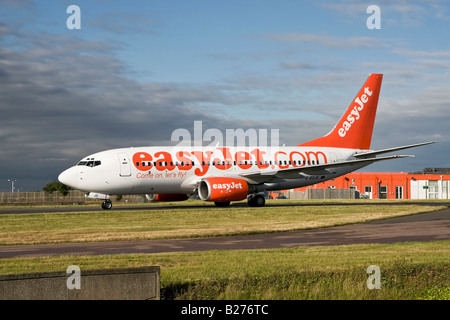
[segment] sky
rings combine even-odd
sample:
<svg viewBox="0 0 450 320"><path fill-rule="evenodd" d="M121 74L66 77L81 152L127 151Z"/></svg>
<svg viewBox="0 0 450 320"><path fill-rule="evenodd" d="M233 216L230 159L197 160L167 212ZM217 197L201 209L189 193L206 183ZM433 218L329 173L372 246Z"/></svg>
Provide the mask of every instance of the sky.
<svg viewBox="0 0 450 320"><path fill-rule="evenodd" d="M203 130L256 129L279 130L279 144L296 145L327 134L343 114L370 73L384 73L371 149L379 149L428 141L439 143L401 152L417 157L379 163L363 168L367 172L413 172L428 167L450 167L450 134L450 1L437 0L427 1L386 0L365 2L349 0L330 1L260 0L196 0L144 1L64 0L30 1L0 0L0 191L11 191L11 180L15 180L15 191L34 191L57 179L59 173L89 154L109 149L133 146L171 145L172 132L181 128L193 133L194 121L201 121ZM70 5L77 5L80 13L77 20L73 10L67 11ZM378 5L379 15L367 10L370 5ZM81 29L71 28L78 21ZM372 26L377 21L380 28L368 28Z"/></svg>

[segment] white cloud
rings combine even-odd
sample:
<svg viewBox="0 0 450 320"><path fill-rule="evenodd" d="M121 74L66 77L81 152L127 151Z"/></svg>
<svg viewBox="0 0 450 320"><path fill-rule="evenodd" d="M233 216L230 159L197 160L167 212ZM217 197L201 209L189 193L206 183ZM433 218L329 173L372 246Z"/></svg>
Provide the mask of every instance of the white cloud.
<svg viewBox="0 0 450 320"><path fill-rule="evenodd" d="M369 15L365 12L368 6L374 4L378 5L381 9L382 29L390 27L416 28L421 27L428 23L427 19L448 20L448 2L445 0L439 0L429 1L423 0L419 1L397 0L379 0L375 2L371 2L363 3L358 0L341 0L339 1L328 1L312 2L317 6L349 18L348 22L351 23L365 21Z"/></svg>
<svg viewBox="0 0 450 320"><path fill-rule="evenodd" d="M413 50L402 48L397 48L392 51L393 53L398 54L404 56L416 58L450 58L450 50L432 50L428 51L424 50Z"/></svg>
<svg viewBox="0 0 450 320"><path fill-rule="evenodd" d="M377 48L384 47L387 45L379 40L372 37L363 36L357 37L352 37L340 38L331 36L327 36L309 33L286 33L282 34L270 34L266 36L270 39L284 42L305 43L309 43L316 44L328 47L335 49L346 49L369 48Z"/></svg>

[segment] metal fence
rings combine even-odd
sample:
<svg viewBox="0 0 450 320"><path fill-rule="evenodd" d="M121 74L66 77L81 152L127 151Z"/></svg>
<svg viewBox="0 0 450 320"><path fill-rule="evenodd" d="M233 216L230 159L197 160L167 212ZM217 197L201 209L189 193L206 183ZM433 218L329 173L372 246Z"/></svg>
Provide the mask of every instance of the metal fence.
<svg viewBox="0 0 450 320"><path fill-rule="evenodd" d="M37 192L6 192L0 193L0 206L13 205L69 205L76 204L80 205L92 203L99 203L99 200L95 199L86 198L84 192L71 190L68 195L64 196L57 192L49 193L43 191ZM305 191L293 191L281 192L280 195L284 195L289 199L303 200L312 199L352 199L359 198L359 193L352 189L309 189ZM147 201L144 195L125 195L125 196L118 198L114 196L110 197L112 201L118 203L143 203Z"/></svg>
<svg viewBox="0 0 450 320"><path fill-rule="evenodd" d="M353 189L308 189L305 191L295 191L287 192L286 197L290 199L302 200L313 199L359 199L359 192Z"/></svg>
<svg viewBox="0 0 450 320"><path fill-rule="evenodd" d="M48 205L79 204L79 205L91 203L99 203L99 200L86 198L84 193L80 191L70 191L68 195L65 196L57 192L49 193L42 191L38 192L6 192L0 193L0 205ZM120 202L123 203L141 203L145 202L145 197L140 195L128 195L121 197ZM115 202L119 200L113 196L112 199Z"/></svg>

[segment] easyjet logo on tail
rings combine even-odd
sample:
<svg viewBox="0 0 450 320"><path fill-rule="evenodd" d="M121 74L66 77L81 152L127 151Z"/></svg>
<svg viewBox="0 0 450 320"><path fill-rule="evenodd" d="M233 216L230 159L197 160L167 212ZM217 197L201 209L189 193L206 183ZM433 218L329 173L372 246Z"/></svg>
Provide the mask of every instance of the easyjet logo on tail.
<svg viewBox="0 0 450 320"><path fill-rule="evenodd" d="M355 105L348 115L346 119L347 120L342 123L342 127L338 129L338 133L340 137L345 137L347 133L355 122L356 121L357 121L361 118L361 114L360 113L364 108L369 99L370 96L372 96L372 92L369 87L365 87L364 92L360 97L356 97L354 101Z"/></svg>

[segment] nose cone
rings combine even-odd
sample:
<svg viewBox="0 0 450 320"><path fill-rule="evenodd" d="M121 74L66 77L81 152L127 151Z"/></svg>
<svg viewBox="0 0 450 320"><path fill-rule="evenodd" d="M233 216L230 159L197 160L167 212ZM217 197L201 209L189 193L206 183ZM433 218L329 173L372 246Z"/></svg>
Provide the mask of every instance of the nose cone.
<svg viewBox="0 0 450 320"><path fill-rule="evenodd" d="M73 187L74 181L73 171L72 168L69 168L61 173L58 177L58 180L62 183L68 186Z"/></svg>

